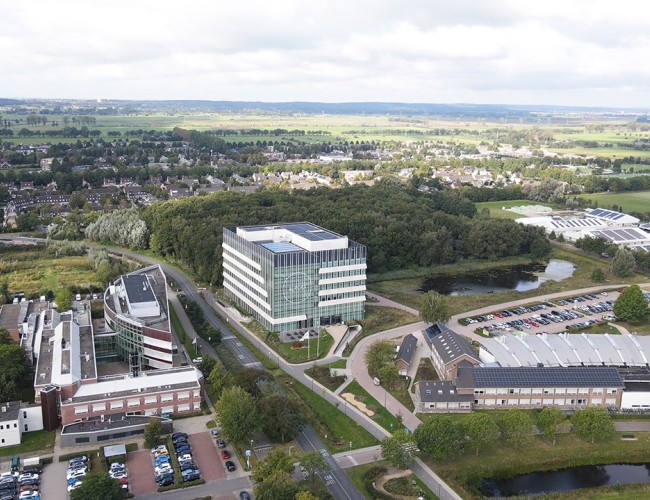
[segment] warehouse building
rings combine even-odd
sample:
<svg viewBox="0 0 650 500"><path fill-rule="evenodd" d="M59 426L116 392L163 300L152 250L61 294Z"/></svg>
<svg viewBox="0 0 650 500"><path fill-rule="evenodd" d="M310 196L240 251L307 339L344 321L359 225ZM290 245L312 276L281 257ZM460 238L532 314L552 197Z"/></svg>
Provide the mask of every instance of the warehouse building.
<svg viewBox="0 0 650 500"><path fill-rule="evenodd" d="M261 226L223 227L223 276L225 293L240 307L249 313L268 330L282 332L306 329L363 319L366 285L366 247L340 235L307 222Z"/></svg>

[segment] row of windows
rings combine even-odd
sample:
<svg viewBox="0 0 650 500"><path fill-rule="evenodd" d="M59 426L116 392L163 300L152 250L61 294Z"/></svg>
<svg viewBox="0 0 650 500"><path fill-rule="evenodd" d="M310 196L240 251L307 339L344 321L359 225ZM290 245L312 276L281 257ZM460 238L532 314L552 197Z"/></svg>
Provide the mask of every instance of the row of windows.
<svg viewBox="0 0 650 500"><path fill-rule="evenodd" d="M512 388L508 389L504 388L490 388L486 389L475 389L474 394L500 395L511 394L589 394L591 388ZM608 388L606 389L598 388L591 389L592 394L603 394L604 389L607 394L617 394L617 388Z"/></svg>
<svg viewBox="0 0 650 500"><path fill-rule="evenodd" d="M507 399L475 399L474 404L479 406L483 405L488 406L526 406L553 405L557 406L578 405L586 405L590 404L588 398L573 398L569 399L559 398L511 398ZM600 398L591 398L591 405L602 405L604 401ZM604 400L606 405L616 405L616 398L608 398Z"/></svg>

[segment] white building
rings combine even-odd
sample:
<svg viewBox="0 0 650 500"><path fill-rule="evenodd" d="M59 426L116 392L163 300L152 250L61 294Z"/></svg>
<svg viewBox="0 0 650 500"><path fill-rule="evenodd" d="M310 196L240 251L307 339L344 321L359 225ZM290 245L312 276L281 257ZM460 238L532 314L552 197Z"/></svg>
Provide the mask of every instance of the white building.
<svg viewBox="0 0 650 500"><path fill-rule="evenodd" d="M0 407L0 447L14 446L20 444L23 433L35 431L43 429L43 422L41 405L30 405L22 406L20 401L5 402Z"/></svg>

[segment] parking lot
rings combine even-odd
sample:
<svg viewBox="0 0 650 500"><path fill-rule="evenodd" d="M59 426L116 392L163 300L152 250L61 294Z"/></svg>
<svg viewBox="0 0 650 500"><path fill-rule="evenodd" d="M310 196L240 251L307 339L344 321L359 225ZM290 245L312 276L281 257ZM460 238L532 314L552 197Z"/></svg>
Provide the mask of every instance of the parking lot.
<svg viewBox="0 0 650 500"><path fill-rule="evenodd" d="M128 453L128 463L131 493L135 496L145 494L157 492L157 486L155 482L151 458L149 450L139 450L139 451Z"/></svg>
<svg viewBox="0 0 650 500"><path fill-rule="evenodd" d="M551 301L533 302L526 306L521 306L504 309L496 309L494 312L473 317L465 318L465 326L472 329L481 328L493 333L518 331L532 334L544 332L549 333L556 333L563 332L571 328L585 328L593 324L613 319L612 307L619 295L619 291L596 293L573 296L569 295L565 298Z"/></svg>
<svg viewBox="0 0 650 500"><path fill-rule="evenodd" d="M201 472L202 477L206 482L226 478L226 472L223 465L223 462L217 452L217 449L208 431L189 435L188 440L192 448L192 452L195 461Z"/></svg>

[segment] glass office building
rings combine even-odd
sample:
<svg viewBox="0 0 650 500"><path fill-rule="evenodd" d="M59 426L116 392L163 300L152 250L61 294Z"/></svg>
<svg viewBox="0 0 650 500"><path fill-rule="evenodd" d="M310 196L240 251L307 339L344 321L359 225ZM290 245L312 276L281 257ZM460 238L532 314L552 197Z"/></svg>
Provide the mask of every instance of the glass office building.
<svg viewBox="0 0 650 500"><path fill-rule="evenodd" d="M310 223L296 223L255 226L223 227L223 277L225 293L238 305L249 313L269 330L281 332L317 327L363 319L366 285L366 247L347 238Z"/></svg>

